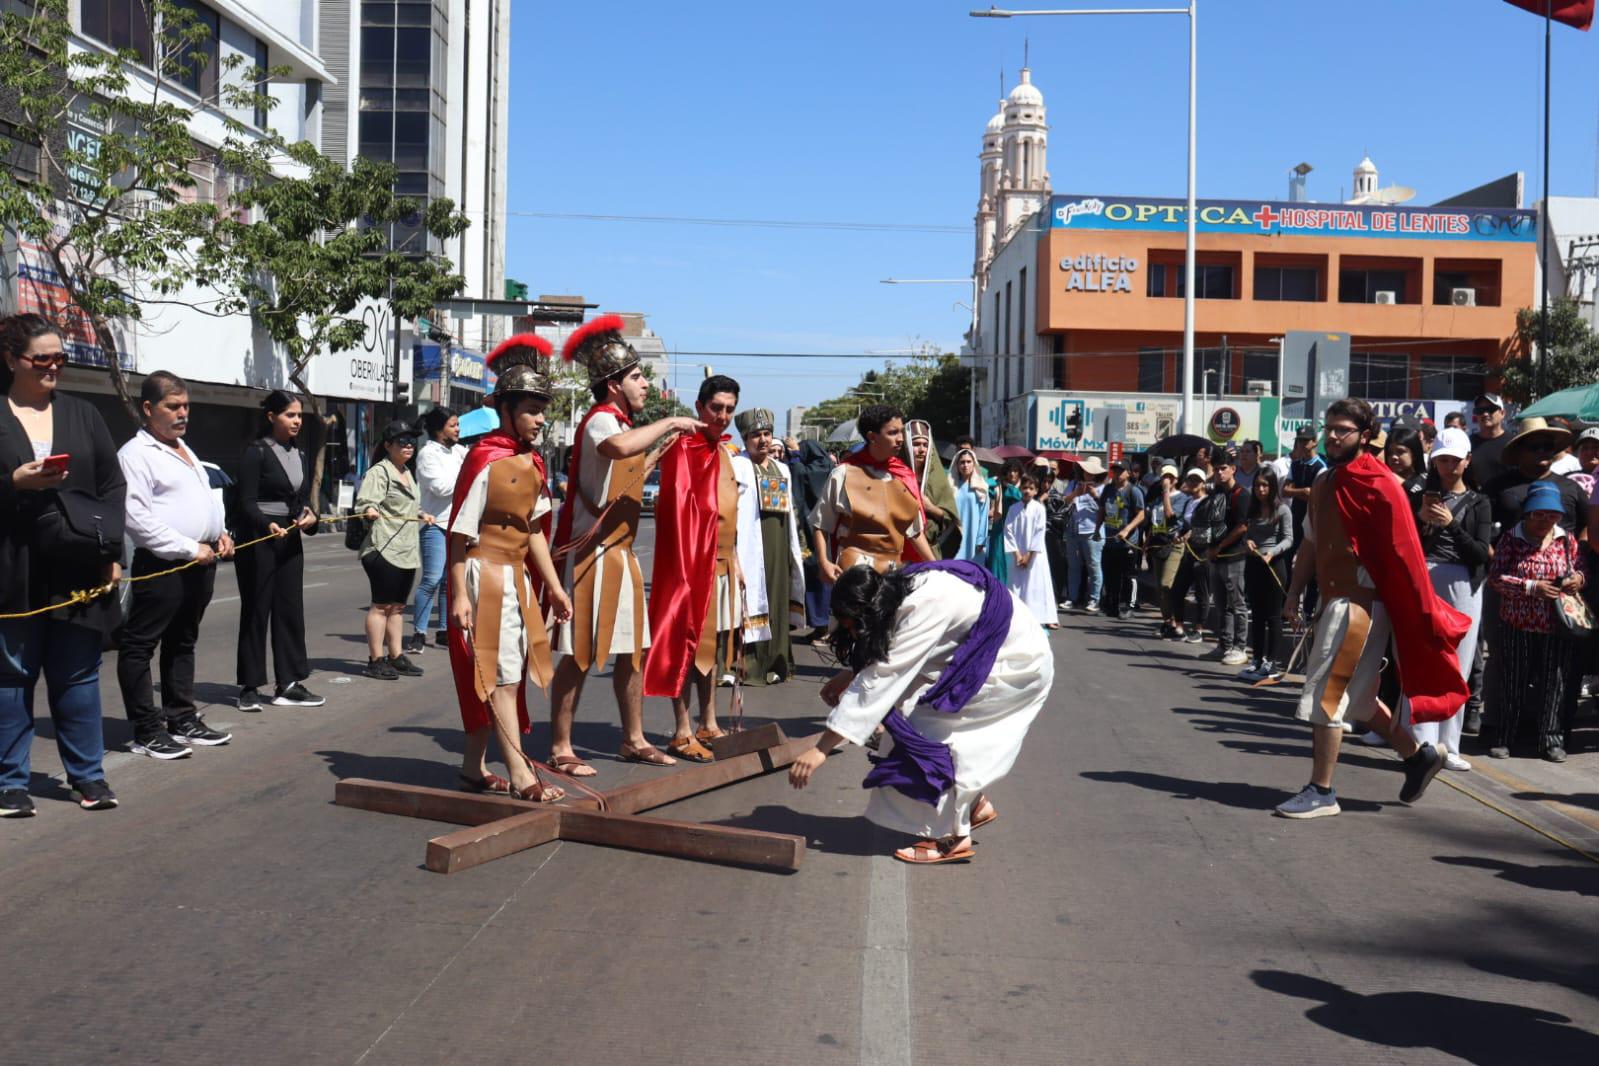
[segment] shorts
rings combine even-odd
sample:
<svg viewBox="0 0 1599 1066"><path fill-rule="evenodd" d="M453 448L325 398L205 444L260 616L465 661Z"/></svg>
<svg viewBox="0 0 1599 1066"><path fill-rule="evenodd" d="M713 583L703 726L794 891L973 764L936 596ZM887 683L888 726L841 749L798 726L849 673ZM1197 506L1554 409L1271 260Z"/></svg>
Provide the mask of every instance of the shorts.
<svg viewBox="0 0 1599 1066"><path fill-rule="evenodd" d="M1390 621L1381 603L1373 602L1368 619L1366 611L1345 597L1324 601L1311 639L1305 679L1295 717L1318 726L1340 725L1347 715L1352 722L1365 722L1374 716L1380 679L1392 632Z"/></svg>
<svg viewBox="0 0 1599 1066"><path fill-rule="evenodd" d="M372 604L403 604L408 600L417 572L416 568L402 569L394 566L385 560L379 551L373 551L362 557L361 562L368 578Z"/></svg>

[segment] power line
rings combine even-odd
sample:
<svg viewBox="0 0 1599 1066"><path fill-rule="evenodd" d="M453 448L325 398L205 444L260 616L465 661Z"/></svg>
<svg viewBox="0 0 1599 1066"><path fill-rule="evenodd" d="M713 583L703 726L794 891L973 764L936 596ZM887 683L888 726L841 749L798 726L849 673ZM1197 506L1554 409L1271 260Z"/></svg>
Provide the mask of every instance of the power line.
<svg viewBox="0 0 1599 1066"><path fill-rule="evenodd" d="M970 233L971 226L935 224L862 222L814 220L752 219L654 215L624 215L506 210L505 216L551 220L678 224L738 228L764 228L810 230L830 230L856 232L944 233Z"/></svg>

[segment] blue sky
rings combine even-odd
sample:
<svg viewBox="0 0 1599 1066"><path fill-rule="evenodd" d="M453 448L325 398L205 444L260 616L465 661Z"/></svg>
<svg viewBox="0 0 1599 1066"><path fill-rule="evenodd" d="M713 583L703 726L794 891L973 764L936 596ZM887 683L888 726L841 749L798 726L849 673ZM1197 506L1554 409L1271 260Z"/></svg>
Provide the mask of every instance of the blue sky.
<svg viewBox="0 0 1599 1066"><path fill-rule="evenodd" d="M794 353L841 356L891 352L929 341L955 351L970 317L961 285L882 286L881 278L955 278L970 275L981 130L998 102L1000 72L1013 87L1028 38L1033 76L1048 104L1052 185L1060 192L1183 195L1187 23L1180 17L969 19L971 4L943 0L651 3L515 4L512 19L509 273L538 293L581 293L606 310L643 311L669 347L683 352ZM1426 204L1515 170L1526 171L1529 202L1539 196L1543 22L1498 0L1200 0L1199 45L1199 196L1286 199L1286 170L1308 160L1311 198L1336 201L1364 151L1381 167L1381 182L1415 186ZM1599 131L1599 34L1555 25L1552 193L1595 195ZM883 359L683 355L680 385L692 390L705 362L742 380L745 404L784 409L834 396ZM529 212L884 224L931 231L740 227L536 218ZM1114 6L1085 0L1047 0L1017 7Z"/></svg>

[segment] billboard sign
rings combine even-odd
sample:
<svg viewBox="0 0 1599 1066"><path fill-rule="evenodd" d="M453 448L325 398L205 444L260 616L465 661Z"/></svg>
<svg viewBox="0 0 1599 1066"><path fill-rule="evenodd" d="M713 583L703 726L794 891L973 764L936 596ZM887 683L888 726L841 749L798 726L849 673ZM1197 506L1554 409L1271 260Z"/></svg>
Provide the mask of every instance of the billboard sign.
<svg viewBox="0 0 1599 1066"><path fill-rule="evenodd" d="M1261 201L1203 200L1196 202L1196 232L1220 234L1415 239L1471 242L1532 243L1537 239L1536 211L1514 209L1296 203ZM1052 198L1051 227L1056 230L1186 232L1186 203L1181 199L1092 195L1057 195Z"/></svg>
<svg viewBox="0 0 1599 1066"><path fill-rule="evenodd" d="M1043 390L1035 392L1034 423L1031 448L1036 451L1045 449L1105 453L1111 440L1119 440L1130 451L1146 450L1159 440L1175 432L1181 404L1178 400L1161 396L1083 393Z"/></svg>

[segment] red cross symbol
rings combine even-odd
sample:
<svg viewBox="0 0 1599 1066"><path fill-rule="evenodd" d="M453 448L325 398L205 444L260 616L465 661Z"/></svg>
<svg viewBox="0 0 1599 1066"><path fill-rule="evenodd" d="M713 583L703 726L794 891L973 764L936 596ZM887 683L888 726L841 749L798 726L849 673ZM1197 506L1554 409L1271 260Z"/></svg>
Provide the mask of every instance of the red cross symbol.
<svg viewBox="0 0 1599 1066"><path fill-rule="evenodd" d="M1282 217L1268 205L1262 205L1260 209L1251 216L1264 230L1268 230Z"/></svg>

